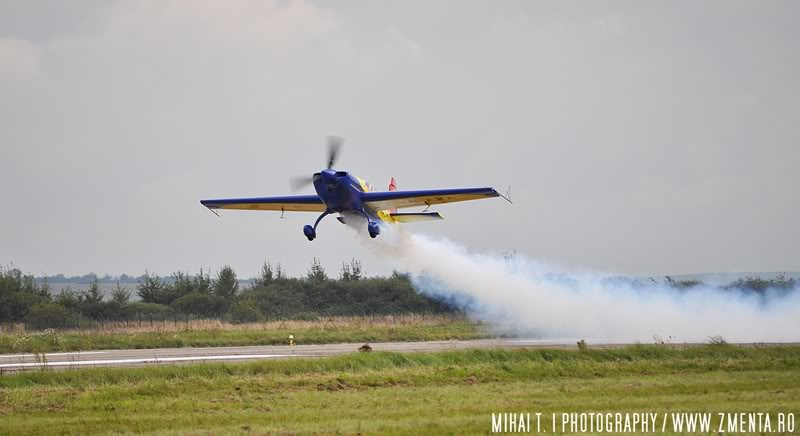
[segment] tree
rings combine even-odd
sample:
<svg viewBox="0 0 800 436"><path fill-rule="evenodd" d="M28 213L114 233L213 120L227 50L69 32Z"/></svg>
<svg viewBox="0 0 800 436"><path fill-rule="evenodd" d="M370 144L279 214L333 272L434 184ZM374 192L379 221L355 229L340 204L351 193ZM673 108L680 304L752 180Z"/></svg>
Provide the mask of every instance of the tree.
<svg viewBox="0 0 800 436"><path fill-rule="evenodd" d="M362 269L361 262L352 257L350 265L351 275L351 280L359 280L363 278L363 274Z"/></svg>
<svg viewBox="0 0 800 436"><path fill-rule="evenodd" d="M197 293L206 294L210 294L212 290L212 285L210 275L210 270L208 274L204 274L201 268L199 275L194 277L192 282L192 286L193 292Z"/></svg>
<svg viewBox="0 0 800 436"><path fill-rule="evenodd" d="M214 295L228 300L233 298L236 294L239 286L236 274L232 267L226 265L218 272L216 280L214 281L213 288Z"/></svg>
<svg viewBox="0 0 800 436"><path fill-rule="evenodd" d="M324 269L321 265L318 259L315 256L312 261L311 266L308 271L307 275L307 279L312 282L317 282L317 283L326 281L328 278L326 273Z"/></svg>
<svg viewBox="0 0 800 436"><path fill-rule="evenodd" d="M163 282L159 276L155 275L151 275L146 271L140 280L137 286L137 292L140 298L143 303L167 304L169 303L168 290L168 286Z"/></svg>
<svg viewBox="0 0 800 436"><path fill-rule="evenodd" d="M130 298L132 292L125 286L120 286L119 282L117 282L116 287L111 293L112 300L120 304L125 304L129 302Z"/></svg>
<svg viewBox="0 0 800 436"><path fill-rule="evenodd" d="M285 276L280 262L278 262L276 266L275 273L275 280L278 281L282 280L286 278Z"/></svg>
<svg viewBox="0 0 800 436"><path fill-rule="evenodd" d="M84 304L91 305L96 304L102 302L103 298L103 294L100 290L100 286L99 281L96 276L95 276L93 281L89 285L89 286L82 294L82 301Z"/></svg>
<svg viewBox="0 0 800 436"><path fill-rule="evenodd" d="M55 298L55 302L59 305L70 311L78 312L82 299L81 295L80 295L70 287L68 285L67 287L62 289L62 290Z"/></svg>
<svg viewBox="0 0 800 436"><path fill-rule="evenodd" d="M258 276L254 279L253 284L254 287L266 287L274 281L273 270L271 264L265 261Z"/></svg>
<svg viewBox="0 0 800 436"><path fill-rule="evenodd" d="M178 271L173 273L172 277L173 277L171 300L167 304L168 304L183 296L193 293L195 290L192 278L186 272Z"/></svg>
<svg viewBox="0 0 800 436"><path fill-rule="evenodd" d="M47 303L51 301L51 296L49 292L49 287L45 285L41 286L37 284L33 276L23 274L19 269L13 268L7 269L0 266L0 321L19 321L23 320L28 311L34 306L41 303Z"/></svg>
<svg viewBox="0 0 800 436"><path fill-rule="evenodd" d="M351 280L352 275L350 267L348 264L343 262L342 267L340 271L339 280L343 281L347 281Z"/></svg>
<svg viewBox="0 0 800 436"><path fill-rule="evenodd" d="M343 263L339 279L344 281L359 280L363 278L361 262L352 257L350 264Z"/></svg>

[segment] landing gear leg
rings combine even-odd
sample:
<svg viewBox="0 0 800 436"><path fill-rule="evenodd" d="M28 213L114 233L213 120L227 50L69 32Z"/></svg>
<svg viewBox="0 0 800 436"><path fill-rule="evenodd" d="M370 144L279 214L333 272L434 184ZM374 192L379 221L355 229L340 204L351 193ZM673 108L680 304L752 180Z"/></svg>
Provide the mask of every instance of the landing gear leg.
<svg viewBox="0 0 800 436"><path fill-rule="evenodd" d="M376 238L380 233L380 227L378 223L371 220L369 216L362 210L359 211L365 217L368 223L368 232L371 238Z"/></svg>
<svg viewBox="0 0 800 436"><path fill-rule="evenodd" d="M319 216L312 227L311 225L305 225L303 231L305 235L309 241L313 241L316 237L316 229L320 221L326 216L332 212L329 210L327 210Z"/></svg>

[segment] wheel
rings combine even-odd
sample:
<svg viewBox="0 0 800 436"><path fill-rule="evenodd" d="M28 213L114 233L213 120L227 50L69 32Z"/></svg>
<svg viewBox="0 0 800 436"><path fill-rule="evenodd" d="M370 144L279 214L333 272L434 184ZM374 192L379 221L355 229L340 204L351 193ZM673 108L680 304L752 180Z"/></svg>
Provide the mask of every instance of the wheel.
<svg viewBox="0 0 800 436"><path fill-rule="evenodd" d="M315 239L316 235L314 228L310 225L305 225L303 229L304 235L309 239L307 240L312 241Z"/></svg>
<svg viewBox="0 0 800 436"><path fill-rule="evenodd" d="M368 225L368 231L371 238L376 238L380 233L380 229L379 225L375 222L370 222Z"/></svg>

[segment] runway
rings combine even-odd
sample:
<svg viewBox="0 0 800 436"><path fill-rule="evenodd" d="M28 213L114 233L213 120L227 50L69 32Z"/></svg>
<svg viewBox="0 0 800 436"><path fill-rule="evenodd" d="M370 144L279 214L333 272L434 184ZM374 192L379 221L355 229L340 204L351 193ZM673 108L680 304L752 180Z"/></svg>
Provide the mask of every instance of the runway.
<svg viewBox="0 0 800 436"><path fill-rule="evenodd" d="M15 371L42 368L64 369L90 367L130 367L150 365L195 363L203 362L243 361L322 357L355 353L365 343L341 343L337 344L303 345L194 348L174 348L119 350L102 350L79 352L65 352L49 353L39 356L32 354L0 355L0 371ZM428 352L482 348L486 349L497 348L509 349L514 348L576 348L576 340L499 339L486 339L482 340L375 343L369 344L373 351L418 352ZM593 343L592 347L612 347L624 345L607 341L603 344Z"/></svg>

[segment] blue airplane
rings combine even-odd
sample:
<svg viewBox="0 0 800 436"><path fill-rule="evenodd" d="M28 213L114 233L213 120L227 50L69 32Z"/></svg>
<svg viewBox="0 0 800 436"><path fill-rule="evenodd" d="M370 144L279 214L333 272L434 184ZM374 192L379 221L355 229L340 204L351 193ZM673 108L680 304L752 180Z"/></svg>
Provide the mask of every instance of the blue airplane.
<svg viewBox="0 0 800 436"><path fill-rule="evenodd" d="M216 214L217 210L224 209L269 211L292 212L316 212L321 213L313 225L304 225L303 233L310 242L316 238L316 229L322 219L329 214L339 213L338 220L344 224L361 217L366 219L368 233L372 239L380 234L379 222L390 223L401 223L440 220L444 218L437 212L427 212L432 205L496 197L501 197L511 201L491 187L398 191L393 177L388 191L380 192L374 190L371 185L364 180L345 171L335 171L333 167L342 144L343 138L332 136L328 138L329 155L327 168L309 177L296 178L291 181L292 190L297 190L312 183L318 194L270 197L220 199L201 200L201 204ZM397 208L426 207L422 212L406 213L398 213Z"/></svg>

